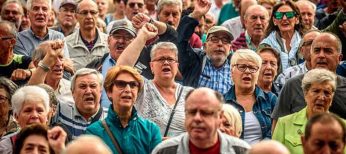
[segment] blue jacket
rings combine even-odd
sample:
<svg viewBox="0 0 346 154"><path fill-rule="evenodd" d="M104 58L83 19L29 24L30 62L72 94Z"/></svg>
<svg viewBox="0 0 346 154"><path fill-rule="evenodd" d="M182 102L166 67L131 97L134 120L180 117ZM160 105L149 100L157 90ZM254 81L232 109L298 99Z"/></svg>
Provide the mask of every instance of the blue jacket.
<svg viewBox="0 0 346 154"><path fill-rule="evenodd" d="M253 107L253 112L257 118L261 126L262 134L262 138L268 138L270 139L272 135L271 132L271 124L272 126L271 119L271 114L273 110L276 103L277 97L271 92L265 93L262 89L257 86L256 85L255 92L256 101ZM245 110L237 101L236 103L235 88L236 87L232 86L229 92L226 93L224 97L225 97L226 104L227 103L232 105L239 111L242 118L242 125L243 130L241 136L241 138L243 138L244 132Z"/></svg>
<svg viewBox="0 0 346 154"><path fill-rule="evenodd" d="M121 124L117 114L113 109L112 104L111 104L108 111L108 114L105 120L113 135L116 139L123 153L130 154L149 154L154 149L156 145L160 143L162 139L160 134L160 130L158 126L154 123L150 121L138 116L135 108L132 108L132 115L127 125L124 129ZM98 121L89 126L86 131L86 134L90 134L95 135L99 137L107 144L114 154L118 153L116 149L101 122L102 121Z"/></svg>

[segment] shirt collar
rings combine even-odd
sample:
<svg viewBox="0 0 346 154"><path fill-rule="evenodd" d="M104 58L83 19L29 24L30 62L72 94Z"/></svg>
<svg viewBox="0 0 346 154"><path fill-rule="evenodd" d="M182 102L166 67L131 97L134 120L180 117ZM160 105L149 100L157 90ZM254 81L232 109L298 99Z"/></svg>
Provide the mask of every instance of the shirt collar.
<svg viewBox="0 0 346 154"><path fill-rule="evenodd" d="M49 29L47 29L47 31L46 35L42 38L38 36L33 32L31 26L29 29L29 32L35 39L43 41L48 39L49 37Z"/></svg>
<svg viewBox="0 0 346 154"><path fill-rule="evenodd" d="M100 113L100 109L101 107L101 111L102 113L102 108L100 105L99 108L96 113L92 115L89 119L85 119L79 112L76 105L74 105L74 108L73 113L72 113L74 118L78 118L88 121L86 122L91 122L95 117L98 113L99 111Z"/></svg>

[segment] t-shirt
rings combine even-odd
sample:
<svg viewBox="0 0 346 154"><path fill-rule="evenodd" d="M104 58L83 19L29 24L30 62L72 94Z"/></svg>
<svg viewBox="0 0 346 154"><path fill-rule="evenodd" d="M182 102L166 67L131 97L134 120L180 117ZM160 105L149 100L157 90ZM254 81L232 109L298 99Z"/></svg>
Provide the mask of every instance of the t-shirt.
<svg viewBox="0 0 346 154"><path fill-rule="evenodd" d="M12 61L8 64L2 65L0 63L0 76L4 76L5 77L10 78L14 70L19 69L26 69L28 68L31 61L31 57L20 55L14 54Z"/></svg>
<svg viewBox="0 0 346 154"><path fill-rule="evenodd" d="M190 154L220 154L220 140L218 139L216 144L211 147L210 147L206 149L203 149L196 147L190 140L189 143Z"/></svg>

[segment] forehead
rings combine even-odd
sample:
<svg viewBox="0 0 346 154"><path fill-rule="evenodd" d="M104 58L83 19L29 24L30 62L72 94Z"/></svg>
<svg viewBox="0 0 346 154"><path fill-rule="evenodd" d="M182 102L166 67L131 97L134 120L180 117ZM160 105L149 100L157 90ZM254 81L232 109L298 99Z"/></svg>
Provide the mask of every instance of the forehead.
<svg viewBox="0 0 346 154"><path fill-rule="evenodd" d="M337 43L336 39L329 36L323 35L324 36L320 35L313 41L312 46L312 48L331 48L335 50L336 52L337 47Z"/></svg>
<svg viewBox="0 0 346 154"><path fill-rule="evenodd" d="M320 83L316 82L312 83L310 88L308 89L315 89L330 90L331 92L332 88L332 84L331 86L332 83L328 81L327 81Z"/></svg>
<svg viewBox="0 0 346 154"><path fill-rule="evenodd" d="M76 78L76 82L77 84L84 83L96 83L97 81L97 76L94 74L89 74L85 75L79 76Z"/></svg>
<svg viewBox="0 0 346 154"><path fill-rule="evenodd" d="M85 0L81 2L78 6L79 10L98 10L98 8L95 2L94 2L90 0Z"/></svg>
<svg viewBox="0 0 346 154"><path fill-rule="evenodd" d="M17 3L9 3L3 8L6 10L15 10L19 11L20 7Z"/></svg>
<svg viewBox="0 0 346 154"><path fill-rule="evenodd" d="M323 123L318 122L313 125L311 129L311 139L315 139L317 138L321 140L342 140L343 135L342 134L344 133L340 124L335 121L327 123Z"/></svg>
<svg viewBox="0 0 346 154"><path fill-rule="evenodd" d="M0 25L0 35L5 36L12 34L10 32L10 26L6 25Z"/></svg>
<svg viewBox="0 0 346 154"><path fill-rule="evenodd" d="M32 0L32 7L37 6L42 6L49 7L48 4L47 0Z"/></svg>
<svg viewBox="0 0 346 154"><path fill-rule="evenodd" d="M31 135L27 137L24 142L24 145L33 145L43 147L48 147L48 142L46 138L42 136L36 135Z"/></svg>
<svg viewBox="0 0 346 154"><path fill-rule="evenodd" d="M144 4L144 0L128 0L127 4L132 3L140 3Z"/></svg>
<svg viewBox="0 0 346 154"><path fill-rule="evenodd" d="M162 7L161 11L169 12L167 11L172 12L180 12L181 9L180 9L179 5L175 4L164 4Z"/></svg>
<svg viewBox="0 0 346 154"><path fill-rule="evenodd" d="M44 106L43 100L39 98L32 98L34 97L30 98L29 100L26 100L23 102L22 109L26 108L30 108L34 107L39 108L44 108L42 109L46 108Z"/></svg>
<svg viewBox="0 0 346 154"><path fill-rule="evenodd" d="M288 5L282 5L282 7L281 5L277 11L279 12L283 12L292 11L294 10Z"/></svg>
<svg viewBox="0 0 346 154"><path fill-rule="evenodd" d="M186 101L186 108L189 109L200 109L215 110L220 108L220 103L214 95L210 93L202 93L198 92L200 93L194 94L192 93Z"/></svg>
<svg viewBox="0 0 346 154"><path fill-rule="evenodd" d="M257 6L259 7L255 6L257 7L251 7L246 10L246 15L251 16L255 16L253 15L259 16L263 16L268 15L267 11L268 12L265 8L261 7Z"/></svg>
<svg viewBox="0 0 346 154"><path fill-rule="evenodd" d="M303 38L305 40L310 40L315 38L321 33L317 32L312 32L305 34Z"/></svg>
<svg viewBox="0 0 346 154"><path fill-rule="evenodd" d="M156 49L156 51L154 55L154 57L177 57L176 53L175 52L175 51L168 49L164 49L160 48L162 49L158 48L160 49Z"/></svg>
<svg viewBox="0 0 346 154"><path fill-rule="evenodd" d="M266 59L277 60L275 56L272 52L273 51L268 50L264 50L260 53L259 54L262 59Z"/></svg>
<svg viewBox="0 0 346 154"><path fill-rule="evenodd" d="M299 3L301 4L297 5L299 9L300 10L309 11L313 12L313 8L310 4L306 3Z"/></svg>

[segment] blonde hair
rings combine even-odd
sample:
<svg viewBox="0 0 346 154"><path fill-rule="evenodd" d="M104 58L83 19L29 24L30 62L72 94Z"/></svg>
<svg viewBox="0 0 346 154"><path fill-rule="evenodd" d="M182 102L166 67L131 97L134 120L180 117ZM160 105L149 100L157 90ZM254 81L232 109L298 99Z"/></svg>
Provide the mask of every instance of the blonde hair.
<svg viewBox="0 0 346 154"><path fill-rule="evenodd" d="M232 66L238 63L238 61L243 60L247 60L255 63L259 68L259 70L262 64L262 60L260 56L255 52L249 49L240 49L236 51L233 55L231 59L231 66Z"/></svg>
<svg viewBox="0 0 346 154"><path fill-rule="evenodd" d="M240 137L242 132L242 120L240 115L238 111L232 105L228 104L223 104L222 107L223 113L228 122L232 125L232 128L234 128L235 135L238 137Z"/></svg>

